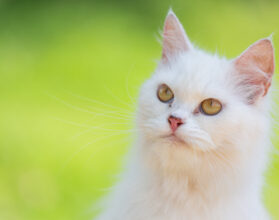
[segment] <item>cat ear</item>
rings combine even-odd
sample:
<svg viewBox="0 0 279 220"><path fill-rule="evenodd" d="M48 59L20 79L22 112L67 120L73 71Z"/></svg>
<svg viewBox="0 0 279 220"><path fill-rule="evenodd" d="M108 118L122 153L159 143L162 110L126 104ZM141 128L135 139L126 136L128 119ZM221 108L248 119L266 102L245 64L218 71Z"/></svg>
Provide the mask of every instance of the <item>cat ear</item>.
<svg viewBox="0 0 279 220"><path fill-rule="evenodd" d="M183 27L176 16L172 10L170 10L166 18L164 26L163 35L163 46L162 59L163 63L167 63L168 62L170 57L177 55L178 53L186 51L192 48L191 44L185 32Z"/></svg>
<svg viewBox="0 0 279 220"><path fill-rule="evenodd" d="M274 50L271 39L265 38L267 39L262 39L253 44L237 58L234 60L234 64L237 71L241 76L241 80L240 84L244 85L247 89L246 89L249 95L247 96L249 103L254 103L257 99L266 95L271 84L272 77L274 72Z"/></svg>

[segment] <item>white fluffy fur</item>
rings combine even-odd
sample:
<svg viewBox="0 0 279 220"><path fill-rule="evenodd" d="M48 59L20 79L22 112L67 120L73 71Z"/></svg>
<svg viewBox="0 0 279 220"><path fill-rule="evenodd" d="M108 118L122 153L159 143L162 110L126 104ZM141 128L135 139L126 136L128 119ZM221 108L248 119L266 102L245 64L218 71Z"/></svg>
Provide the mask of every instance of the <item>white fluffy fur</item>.
<svg viewBox="0 0 279 220"><path fill-rule="evenodd" d="M168 64L160 64L154 74L142 87L140 95L137 116L137 123L138 133L125 174L113 193L105 211L97 220L250 220L264 220L269 219L261 200L261 190L263 183L263 173L267 160L267 154L270 148L269 133L269 96L261 97L254 105L246 102L244 92L251 88L242 88L238 82L242 80L240 75L237 75L233 61L211 55L197 49L191 49L169 59ZM214 116L207 116L201 113L193 113L199 104L206 98L215 98L221 101L223 105L222 111ZM167 84L176 95L172 106L159 101L156 95L157 87L163 83ZM177 133L182 142L167 137L171 132L167 119L170 114L182 118L187 122L178 128Z"/></svg>

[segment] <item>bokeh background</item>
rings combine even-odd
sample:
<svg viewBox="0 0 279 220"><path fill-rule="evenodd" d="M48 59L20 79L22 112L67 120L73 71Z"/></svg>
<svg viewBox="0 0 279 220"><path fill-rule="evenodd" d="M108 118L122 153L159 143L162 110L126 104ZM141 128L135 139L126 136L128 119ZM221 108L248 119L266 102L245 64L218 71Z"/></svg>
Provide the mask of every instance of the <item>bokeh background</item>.
<svg viewBox="0 0 279 220"><path fill-rule="evenodd" d="M0 0L0 220L83 220L92 219L99 211L98 200L105 195L116 180L117 174L121 171L125 155L133 140L133 118L139 86L152 73L161 54L161 49L158 40L168 8L172 7L184 25L190 38L197 46L212 52L218 51L222 55L232 58L238 55L253 42L274 33L275 48L279 48L279 2L267 0L219 0L205 1L183 0L104 0L100 1L68 0L29 1L21 0ZM274 219L279 219L279 157L273 152L263 198ZM278 131L274 125L273 144L279 149ZM274 121L279 117L275 110Z"/></svg>

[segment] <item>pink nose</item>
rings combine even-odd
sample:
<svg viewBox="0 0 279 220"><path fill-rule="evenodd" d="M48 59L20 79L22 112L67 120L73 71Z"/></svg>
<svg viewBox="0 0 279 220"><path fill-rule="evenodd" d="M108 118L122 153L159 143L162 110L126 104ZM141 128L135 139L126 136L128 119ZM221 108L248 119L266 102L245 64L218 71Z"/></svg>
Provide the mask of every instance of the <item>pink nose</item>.
<svg viewBox="0 0 279 220"><path fill-rule="evenodd" d="M184 124L184 123L181 118L175 117L171 115L170 115L168 119L168 121L173 132L175 132L180 125Z"/></svg>

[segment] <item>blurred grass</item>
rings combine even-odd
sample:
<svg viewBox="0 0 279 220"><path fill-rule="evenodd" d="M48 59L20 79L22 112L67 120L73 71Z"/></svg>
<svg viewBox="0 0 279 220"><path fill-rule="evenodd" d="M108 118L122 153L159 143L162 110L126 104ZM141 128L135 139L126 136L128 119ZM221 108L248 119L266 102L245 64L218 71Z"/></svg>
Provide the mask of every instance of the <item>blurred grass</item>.
<svg viewBox="0 0 279 220"><path fill-rule="evenodd" d="M102 197L115 180L115 175L119 173L124 156L132 141L132 118L139 86L150 74L155 67L154 59L160 58L161 49L156 39L168 9L171 5L184 25L190 38L199 46L213 52L217 51L223 55L230 57L236 56L255 41L274 32L274 44L278 49L279 41L277 35L279 24L279 3L275 1L221 1L216 0L208 2L194 1L139 1L7 1L0 1L0 135L0 219L7 220L91 219L98 211L93 206L98 199ZM268 208L275 219L279 219L279 159L275 154L273 162L267 174L268 182L265 192L265 200ZM277 129L272 141L278 146Z"/></svg>

